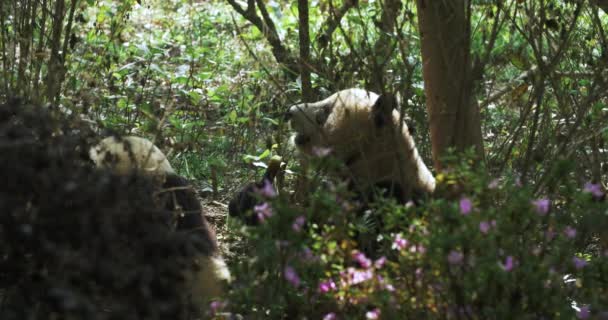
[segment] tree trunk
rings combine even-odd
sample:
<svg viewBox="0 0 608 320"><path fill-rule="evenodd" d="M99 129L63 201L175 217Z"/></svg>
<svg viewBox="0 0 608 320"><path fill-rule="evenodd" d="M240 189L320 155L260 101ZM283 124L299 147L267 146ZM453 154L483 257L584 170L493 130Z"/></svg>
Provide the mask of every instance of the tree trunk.
<svg viewBox="0 0 608 320"><path fill-rule="evenodd" d="M51 52L49 62L46 82L47 86L47 100L52 103L56 102L60 91L60 80L62 76L64 64L63 63L63 54L60 52L61 48L61 37L65 11L65 0L58 0L55 4L52 20L52 34L50 46L51 48Z"/></svg>
<svg viewBox="0 0 608 320"><path fill-rule="evenodd" d="M299 47L300 57L299 61L301 82L302 86L302 96L303 102L310 102L312 98L312 90L310 70L308 66L310 59L310 48L309 25L309 19L308 0L298 0L299 26Z"/></svg>
<svg viewBox="0 0 608 320"><path fill-rule="evenodd" d="M302 90L302 102L311 102L313 97L309 64L310 58L310 48L309 25L309 19L308 0L298 0L299 26L299 40L300 56L299 61ZM300 160L301 172L296 181L296 190L299 190L295 195L295 199L300 202L305 200L310 189L310 184L308 178L309 165L307 160Z"/></svg>
<svg viewBox="0 0 608 320"><path fill-rule="evenodd" d="M441 161L449 147L459 152L474 146L479 159L483 159L483 146L478 104L474 101L471 73L470 50L470 3L466 0L451 0L447 1L431 0L417 0L419 26L421 37L421 45L426 103L429 116L433 156L434 165L437 171L443 169Z"/></svg>
<svg viewBox="0 0 608 320"><path fill-rule="evenodd" d="M602 9L605 13L608 13L608 0L593 0L592 3L596 5Z"/></svg>
<svg viewBox="0 0 608 320"><path fill-rule="evenodd" d="M15 33L19 35L19 40L20 53L18 63L17 87L16 88L17 93L21 96L27 97L29 96L28 83L26 74L26 70L30 60L30 44L33 38L33 28L36 15L37 6L38 2L36 1L28 2L30 1L22 1L22 12L21 23L19 23L17 27L19 30Z"/></svg>
<svg viewBox="0 0 608 320"><path fill-rule="evenodd" d="M32 59L33 69L31 82L33 85L32 95L30 97L39 104L43 100L44 94L39 94L40 90L40 82L42 65L43 65L42 59ZM47 21L49 16L47 8L47 0L42 0L41 5L41 16L38 23L39 29L39 33L41 36L37 39L38 43L36 48L34 52L37 53L43 52L45 45L44 36L46 32ZM34 23L34 20L31 21Z"/></svg>
<svg viewBox="0 0 608 320"><path fill-rule="evenodd" d="M393 36L395 29L396 20L401 11L402 4L401 0L384 0L382 3L382 12L378 27L381 33L373 48L374 55L371 60L373 69L371 71L373 82L370 86L371 90L379 93L383 93L386 91L384 79L386 63L390 60L393 40Z"/></svg>

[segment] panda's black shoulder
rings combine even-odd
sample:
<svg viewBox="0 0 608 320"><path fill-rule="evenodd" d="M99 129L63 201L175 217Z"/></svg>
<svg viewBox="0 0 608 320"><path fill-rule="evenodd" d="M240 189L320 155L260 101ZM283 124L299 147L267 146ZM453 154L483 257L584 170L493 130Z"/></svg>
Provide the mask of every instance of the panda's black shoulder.
<svg viewBox="0 0 608 320"><path fill-rule="evenodd" d="M229 205L229 215L240 219L248 225L256 225L258 222L256 217L252 213L252 211L256 205L258 205L260 201L255 191L262 187L256 182L248 184L244 187L230 200Z"/></svg>
<svg viewBox="0 0 608 320"><path fill-rule="evenodd" d="M202 207L196 195L196 193L189 180L179 175L171 173L165 175L163 186L160 193L162 202L167 209L173 211L182 211L182 216L177 221L177 230L186 230L198 228L202 225Z"/></svg>
<svg viewBox="0 0 608 320"><path fill-rule="evenodd" d="M184 177L173 173L166 173L163 185L159 194L159 199L161 203L168 211L172 213L176 231L182 231L187 236L192 238L192 243L198 252L208 255L214 254L218 249L214 231L207 221L202 206L190 181Z"/></svg>

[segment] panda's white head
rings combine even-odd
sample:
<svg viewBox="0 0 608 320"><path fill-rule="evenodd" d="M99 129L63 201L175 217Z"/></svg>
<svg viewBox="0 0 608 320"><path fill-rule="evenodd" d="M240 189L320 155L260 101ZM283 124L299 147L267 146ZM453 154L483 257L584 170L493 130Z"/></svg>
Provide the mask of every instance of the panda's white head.
<svg viewBox="0 0 608 320"><path fill-rule="evenodd" d="M323 100L317 102L294 105L287 111L294 134L293 141L298 149L305 154L314 155L317 148L329 149L332 155L344 164L355 183L365 188L387 181L398 182L407 194L434 192L435 179L419 156L412 137L397 108L397 99L391 94L380 95L361 89L347 89L338 92Z"/></svg>
<svg viewBox="0 0 608 320"><path fill-rule="evenodd" d="M288 114L291 126L295 133L293 141L299 150L312 155L312 147L342 147L348 144L347 139L356 138L353 134L363 126L369 126L370 112L374 103L378 98L378 94L360 89L348 89L336 93L325 99L317 102L294 105L289 109Z"/></svg>
<svg viewBox="0 0 608 320"><path fill-rule="evenodd" d="M156 175L173 174L174 171L163 152L159 149L150 141L144 138L133 136L118 137L112 136L102 140L101 142L89 150L89 155L92 161L100 168L107 168L118 174L126 175L132 172L136 171L151 175Z"/></svg>

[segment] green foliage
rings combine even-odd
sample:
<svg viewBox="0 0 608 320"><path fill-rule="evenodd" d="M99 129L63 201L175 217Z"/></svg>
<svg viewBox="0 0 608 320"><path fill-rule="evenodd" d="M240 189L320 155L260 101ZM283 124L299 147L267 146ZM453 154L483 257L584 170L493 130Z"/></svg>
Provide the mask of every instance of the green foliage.
<svg viewBox="0 0 608 320"><path fill-rule="evenodd" d="M605 203L597 201L589 186L580 186L558 178L561 187L550 194L539 196L512 175L492 177L470 167L467 160L452 164L453 171L438 176L439 193L445 196L426 200L423 204L401 206L389 201L374 206L371 211L381 216L382 223L373 226L376 250L363 254L361 211L341 186L322 188L313 194L306 206L295 206L285 198L267 199L265 204L256 208L255 213L262 214L271 210L260 226L242 229L253 254L240 261L234 268L237 278L225 309L253 318L295 318L303 316L320 319L334 313L338 319L361 319L379 312L382 318L392 319L523 318L550 318L571 319L577 316L569 301L576 300L579 306L595 315L608 309L605 272L608 260L605 254L589 254L585 239L601 229L589 229L588 223L607 213ZM563 176L572 166L562 166L554 175ZM449 195L456 188L464 195L452 200ZM576 282L564 283L564 276L568 274Z"/></svg>
<svg viewBox="0 0 608 320"><path fill-rule="evenodd" d="M284 123L276 118L280 103L270 101L276 95L269 84L268 75L255 69L261 62L252 61L239 41L232 34L233 26L225 3L187 3L175 0L165 4L117 5L110 1L100 1L98 6L85 11L84 20L78 31L84 42L76 48L72 57L76 63L69 63L65 89L67 107L75 112L85 114L97 122L100 127L115 132L153 137L155 142L168 153L179 172L190 178L207 180L211 179L210 163L221 162L224 166L216 166L218 183L234 180L242 171L223 169L235 162L239 164L244 154L259 154L285 138L272 135L266 127L276 128Z"/></svg>
<svg viewBox="0 0 608 320"><path fill-rule="evenodd" d="M233 265L237 280L225 308L257 319L303 316L320 319L332 311L342 318L359 319L379 307L383 318L573 318L569 300L590 305L594 315L606 309L606 257L594 247L606 226L606 207L581 190L587 180L605 181L606 127L605 71L607 16L588 1L473 1L471 13L471 62L487 62L475 75L475 100L480 103L488 172L521 172L521 168L530 166L526 187L518 187L515 173L496 178L471 169L465 161L439 177L442 193L418 206L400 206L386 200L362 214L340 182L328 187L315 180L318 189L306 197L306 204L298 207L288 198L289 190L270 202L274 214L259 227L234 232L248 241ZM286 108L299 100L300 82L285 76L264 33L220 1L99 1L79 2L71 34L61 36L69 45L62 57L66 74L56 79L62 83L59 102L67 111L90 118L102 129L151 137L168 154L175 168L206 192L210 183L221 192L218 199L224 201L237 186L256 179L262 161L280 154L294 171L300 172L286 143L288 133L282 115ZM417 147L425 160L432 157L423 85L416 1L401 1L393 32L381 28L384 1L360 1L348 11L328 39L322 37L329 18L349 0L340 1L310 0L312 83L318 99L338 89L358 87L402 93L406 113L415 122ZM57 1L44 2L30 20L19 5L38 1L9 2L0 8L0 49L2 53L1 100L11 93L41 100L48 82L51 22L42 23ZM296 57L299 50L297 4L292 1L264 1L284 47ZM387 259L382 267L363 268L353 258L353 251L373 248L375 261L383 256ZM472 202L472 212L465 216L460 213L460 199L449 199L455 189ZM550 199L550 213L538 216L532 201ZM370 269L375 277L353 285L344 276L368 277ZM573 269L574 256L589 260L581 270ZM529 148L534 120L539 123L536 142ZM564 285L561 276L571 273L577 280L573 285ZM291 228L299 216L307 222L300 232ZM495 21L500 21L494 45L489 47ZM392 247L399 238L409 243L401 251ZM578 230L574 239L565 236L566 227ZM544 65L542 78L537 71L519 77ZM463 258L457 265L446 262L451 253L453 261ZM28 56L22 55L30 40L32 45ZM301 282L294 287L293 271ZM514 267L506 271L509 256Z"/></svg>

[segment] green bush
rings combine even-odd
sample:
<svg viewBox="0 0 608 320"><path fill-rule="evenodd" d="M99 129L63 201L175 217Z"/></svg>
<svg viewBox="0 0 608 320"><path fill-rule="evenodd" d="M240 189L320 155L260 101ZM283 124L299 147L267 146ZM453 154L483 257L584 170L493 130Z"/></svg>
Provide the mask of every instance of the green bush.
<svg viewBox="0 0 608 320"><path fill-rule="evenodd" d="M286 199L277 197L256 208L254 214L264 215L262 226L242 229L252 254L233 267L237 278L228 300L221 304L222 309L242 314L248 318L291 318L305 316L311 319L508 319L584 319L608 310L606 286L607 256L588 244L595 230L592 222L599 222L608 213L605 202L600 201L603 192L595 185L576 186L567 182L564 172L554 172L559 187L550 194L536 195L533 186L522 186L517 177L508 174L497 178L471 168L466 160L452 165L453 171L439 175L436 195L419 205L398 205L388 200L377 204L364 213L357 205L341 185L328 183L312 194L307 206L295 206ZM371 232L375 250L364 250L364 239L368 240ZM580 311L571 308L575 300ZM566 275L575 281L564 282ZM380 221L369 216L381 216Z"/></svg>

